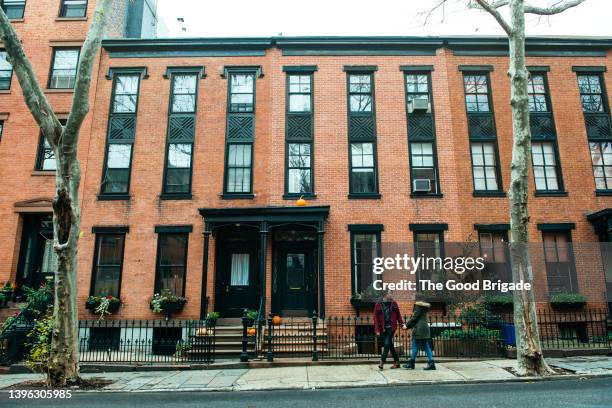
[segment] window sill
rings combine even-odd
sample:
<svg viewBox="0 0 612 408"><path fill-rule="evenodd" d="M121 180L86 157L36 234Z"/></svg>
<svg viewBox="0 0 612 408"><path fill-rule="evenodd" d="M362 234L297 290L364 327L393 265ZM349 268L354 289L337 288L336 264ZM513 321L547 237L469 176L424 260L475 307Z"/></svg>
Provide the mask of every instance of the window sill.
<svg viewBox="0 0 612 408"><path fill-rule="evenodd" d="M422 198L443 198L443 194L441 193L416 193L412 192L410 195L411 198L421 199Z"/></svg>
<svg viewBox="0 0 612 408"><path fill-rule="evenodd" d="M74 93L74 89L71 88L67 89L61 89L49 88L44 91L46 93Z"/></svg>
<svg viewBox="0 0 612 408"><path fill-rule="evenodd" d="M25 21L25 19L23 18L17 18L13 19L9 19L10 22L13 23L21 23Z"/></svg>
<svg viewBox="0 0 612 408"><path fill-rule="evenodd" d="M35 170L30 174L33 176L55 176L56 173L55 170Z"/></svg>
<svg viewBox="0 0 612 408"><path fill-rule="evenodd" d="M11 92L11 90L9 89L1 89L0 92L0 94L10 94Z"/></svg>
<svg viewBox="0 0 612 408"><path fill-rule="evenodd" d="M84 17L58 17L54 20L59 22L68 21L87 21L88 19L86 16Z"/></svg>
<svg viewBox="0 0 612 408"><path fill-rule="evenodd" d="M507 196L506 192L500 191L474 191L473 193L473 197L505 197Z"/></svg>
<svg viewBox="0 0 612 408"><path fill-rule="evenodd" d="M534 194L535 197L567 197L568 195L569 194L565 191L535 191Z"/></svg>
<svg viewBox="0 0 612 408"><path fill-rule="evenodd" d="M131 196L128 194L121 194L111 195L99 194L97 198L99 202L100 201L119 201L126 200L124 201L130 200Z"/></svg>
<svg viewBox="0 0 612 408"><path fill-rule="evenodd" d="M163 193L159 196L160 200L190 200L193 198L191 193L171 194L167 194L169 193L163 194Z"/></svg>
<svg viewBox="0 0 612 408"><path fill-rule="evenodd" d="M242 193L238 194L226 193L222 193L224 194L220 194L220 198L226 200L245 199L243 200L254 199L256 195L250 193L244 194Z"/></svg>
<svg viewBox="0 0 612 408"><path fill-rule="evenodd" d="M595 193L596 196L612 196L612 190L596 190Z"/></svg>
<svg viewBox="0 0 612 408"><path fill-rule="evenodd" d="M317 195L313 193L306 193L302 194L285 194L281 197L285 200L296 200L300 198L309 199L316 199Z"/></svg>
<svg viewBox="0 0 612 408"><path fill-rule="evenodd" d="M348 196L349 199L381 199L381 194L377 193L349 193Z"/></svg>

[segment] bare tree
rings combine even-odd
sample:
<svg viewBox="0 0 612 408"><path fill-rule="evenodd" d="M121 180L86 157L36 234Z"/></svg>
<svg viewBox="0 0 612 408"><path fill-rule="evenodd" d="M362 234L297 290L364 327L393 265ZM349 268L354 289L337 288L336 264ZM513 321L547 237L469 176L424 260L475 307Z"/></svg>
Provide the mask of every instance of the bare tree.
<svg viewBox="0 0 612 408"><path fill-rule="evenodd" d="M0 41L3 43L19 82L27 106L55 154L57 162L56 179L56 195L53 202L54 248L58 258L57 272L55 276L55 296L53 318L54 324L47 375L47 383L52 386L63 386L67 384L80 382L78 348L77 279L77 248L80 230L80 205L79 201L80 165L76 155L80 130L83 122L89 111L90 87L95 59L101 43L106 20L106 13L112 0L98 0L87 36L81 51L71 109L66 125L61 125L42 89L17 34L3 10L0 7Z"/></svg>
<svg viewBox="0 0 612 408"><path fill-rule="evenodd" d="M525 4L525 0L459 0L467 3L468 8L475 8L485 11L495 18L508 37L510 62L508 73L511 85L511 100L513 135L513 145L509 194L511 227L510 257L512 266L512 276L514 282L524 281L533 282L533 273L528 246L528 177L531 158L531 134L529 122L528 83L529 74L526 67L525 54L525 14L548 16L560 13L584 2L586 0L556 0L543 7ZM538 330L534 291L514 291L514 320L517 337L517 356L519 373L523 375L545 375L553 372L544 360ZM439 0L425 15L428 19L433 11L444 8L451 0ZM500 9L508 7L510 15L510 22L503 16Z"/></svg>

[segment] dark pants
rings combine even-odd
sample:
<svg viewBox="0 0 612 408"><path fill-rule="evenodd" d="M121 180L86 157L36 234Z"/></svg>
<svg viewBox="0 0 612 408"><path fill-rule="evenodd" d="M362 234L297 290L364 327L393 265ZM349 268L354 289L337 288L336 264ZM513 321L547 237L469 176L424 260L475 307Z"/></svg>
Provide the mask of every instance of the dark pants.
<svg viewBox="0 0 612 408"><path fill-rule="evenodd" d="M399 357L394 347L393 340L394 334L393 329L387 328L382 336L383 344L383 348L381 358L382 363L385 363L387 358L390 351L394 359L394 362L399 363Z"/></svg>

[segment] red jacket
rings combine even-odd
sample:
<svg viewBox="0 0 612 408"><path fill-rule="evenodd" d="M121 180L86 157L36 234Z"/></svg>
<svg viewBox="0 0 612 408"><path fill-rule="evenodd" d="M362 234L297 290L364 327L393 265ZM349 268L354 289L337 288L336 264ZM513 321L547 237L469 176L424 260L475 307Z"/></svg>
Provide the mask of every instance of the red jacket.
<svg viewBox="0 0 612 408"><path fill-rule="evenodd" d="M380 334L384 333L385 329L384 315L382 303L378 302L375 306L374 311L374 324L375 332ZM392 301L390 315L391 325L394 333L398 327L398 323L402 325L404 324L397 302Z"/></svg>

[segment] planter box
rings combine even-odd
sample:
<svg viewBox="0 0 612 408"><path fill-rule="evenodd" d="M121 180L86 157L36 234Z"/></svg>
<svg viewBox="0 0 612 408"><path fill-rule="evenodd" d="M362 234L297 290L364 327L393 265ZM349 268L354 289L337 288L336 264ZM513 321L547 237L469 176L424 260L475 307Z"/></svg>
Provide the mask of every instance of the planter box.
<svg viewBox="0 0 612 408"><path fill-rule="evenodd" d="M169 313L182 311L185 305L185 302L165 302L167 303L163 303L161 307L163 312Z"/></svg>
<svg viewBox="0 0 612 408"><path fill-rule="evenodd" d="M551 307L556 310L563 311L570 311L581 310L586 304L586 302L572 302L562 303L558 302L560 303L551 303Z"/></svg>
<svg viewBox="0 0 612 408"><path fill-rule="evenodd" d="M114 313L118 312L118 311L121 306L121 302L110 302L108 309L109 314L110 313ZM98 307L100 304L100 302L86 302L85 304L85 308L93 313L95 313L95 311Z"/></svg>
<svg viewBox="0 0 612 408"><path fill-rule="evenodd" d="M487 356L498 356L499 353L497 341L492 339L435 339L433 340L436 357L464 357Z"/></svg>

